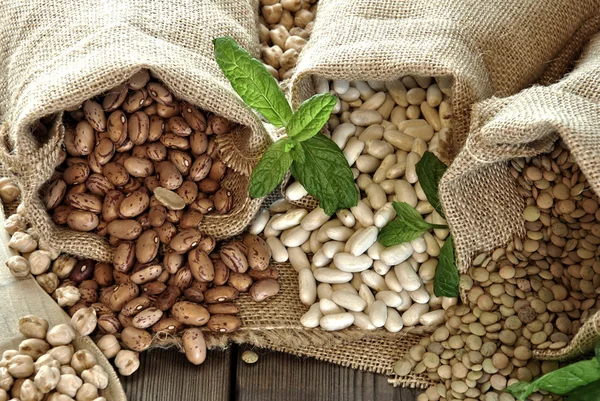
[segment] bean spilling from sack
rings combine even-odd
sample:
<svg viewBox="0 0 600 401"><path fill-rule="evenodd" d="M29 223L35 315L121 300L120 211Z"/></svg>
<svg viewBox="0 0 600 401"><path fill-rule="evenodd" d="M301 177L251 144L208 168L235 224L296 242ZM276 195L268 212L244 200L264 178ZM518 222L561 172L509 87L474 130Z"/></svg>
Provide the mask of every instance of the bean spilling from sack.
<svg viewBox="0 0 600 401"><path fill-rule="evenodd" d="M242 322L236 315L240 308L235 302L241 293L248 292L255 302L261 302L279 293L278 271L270 267L271 252L265 241L254 235L247 235L241 240L218 245L214 239L201 233L197 228L206 213L226 214L232 207L232 196L228 189L220 186L228 168L219 158L214 136L228 132L234 125L221 117L205 114L186 102L179 101L160 83L152 81L148 71L143 70L101 98L88 100L81 107L70 111L65 119L65 160L58 168L45 193L45 201L55 223L79 231L90 231L106 237L116 249L112 263L97 263L91 260L79 260L39 245L34 231L26 232L28 223L18 214L11 215L4 224L12 236L9 246L24 255L11 257L6 263L15 276L23 277L32 272L39 284L74 318L74 325L80 334L101 337L98 344L113 343L117 336L127 349L139 352L151 346L153 338L180 335L188 359L195 364L201 364L206 356L206 343L200 326L221 334L239 330ZM112 351L105 356L114 357Z"/></svg>
<svg viewBox="0 0 600 401"><path fill-rule="evenodd" d="M342 150L354 173L361 197L356 207L339 211L330 218L319 206L310 212L292 204L306 196L307 192L298 181L293 183L285 190L286 199L275 203L267 210L262 210L249 231L253 233L262 232L276 262L289 261L298 273L300 300L310 308L300 321L307 328L320 327L325 330L339 330L353 326L369 330L383 327L391 332L398 332L405 326L433 326L443 323L445 310L456 303L456 298L437 298L433 293L433 279L440 250L449 231L439 228L412 242L386 248L377 242L379 231L395 217L392 201L407 202L433 224L445 224L445 220L434 210L420 187L414 167L425 151L436 151L450 124L450 91L447 79L435 80L431 78L407 76L395 82L331 81L315 79L316 92L336 94L339 100L330 119L331 138Z"/></svg>
<svg viewBox="0 0 600 401"><path fill-rule="evenodd" d="M550 153L534 157L511 160L511 171L526 202L523 216L527 235L523 238L516 238L506 246L476 256L468 274L461 276L461 288L465 292L466 304L450 307L445 313L444 324L395 365L395 372L402 377L410 372L423 373L442 384L428 388L422 400L477 399L488 401L511 401L515 398L502 390L518 381L530 381L559 367L557 361L541 361L534 359L534 353L561 349L568 345L585 321L595 314L600 306L597 296L600 285L600 264L597 259L600 236L600 215L597 197L565 145L559 140ZM531 396L531 400L552 400L552 395L536 393Z"/></svg>

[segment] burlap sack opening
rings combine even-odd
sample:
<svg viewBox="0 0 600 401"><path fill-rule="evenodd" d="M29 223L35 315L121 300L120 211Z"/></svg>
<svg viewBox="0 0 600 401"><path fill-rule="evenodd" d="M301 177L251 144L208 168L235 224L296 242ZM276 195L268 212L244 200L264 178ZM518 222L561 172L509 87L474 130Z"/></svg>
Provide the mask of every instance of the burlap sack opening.
<svg viewBox="0 0 600 401"><path fill-rule="evenodd" d="M267 145L267 134L259 119L236 95L214 61L212 38L229 34L257 57L258 43L256 28L258 4L256 0L227 0L170 2L163 0L148 3L129 0L86 0L74 3L16 0L6 4L0 19L0 110L4 123L2 129L14 149L3 146L0 158L20 186L27 218L50 245L64 252L103 261L112 259L112 251L106 242L95 235L78 233L55 227L50 220L38 195L38 190L50 177L58 159L63 135L60 112L119 85L141 68L147 68L177 96L205 110L225 117L241 125L239 129L218 138L224 160L234 170L223 184L234 193L235 207L229 215L205 217L200 230L221 239L238 233L247 225L262 201L249 199L247 192L248 175ZM58 117L45 142L39 144L31 134L31 128L40 118L58 112Z"/></svg>
<svg viewBox="0 0 600 401"><path fill-rule="evenodd" d="M500 99L494 98L477 104L474 110L470 135L465 146L442 179L440 193L455 241L456 252L460 270L464 272L469 268L472 258L476 254L505 244L514 236L522 236L525 232L522 214L525 204L524 199L518 194L513 177L509 174L508 163L513 158L545 154L559 137L565 142L594 191L600 193L600 98L600 34L596 34L585 50L573 71L557 83L546 87L535 86L509 98ZM600 316L596 313L582 327L568 346L560 350L535 351L534 356L540 359L568 359L592 350L594 345L600 338ZM600 24L600 16L595 21Z"/></svg>

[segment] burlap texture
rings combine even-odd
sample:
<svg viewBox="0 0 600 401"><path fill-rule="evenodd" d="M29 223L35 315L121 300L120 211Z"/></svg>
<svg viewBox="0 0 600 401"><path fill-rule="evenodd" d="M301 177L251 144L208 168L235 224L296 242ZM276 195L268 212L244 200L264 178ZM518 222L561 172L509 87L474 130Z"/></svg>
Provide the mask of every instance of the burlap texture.
<svg viewBox="0 0 600 401"><path fill-rule="evenodd" d="M0 313L0 352L11 349L18 349L20 342L25 338L18 332L18 321L20 317L31 314L47 319L51 327L58 324L65 323L70 324L70 318L46 292L40 288L31 275L24 279L16 279L5 266L5 261L11 256L15 254L7 245L10 237L4 228L4 208L0 204L0 268L0 302L1 306ZM73 345L77 350L86 349L94 355L100 364L107 372L109 376L109 385L101 394L109 401L126 401L127 399L117 375L109 362L89 337L79 337L74 340Z"/></svg>
<svg viewBox="0 0 600 401"><path fill-rule="evenodd" d="M592 39L572 72L555 84L546 87L535 86L511 97L501 99L495 98L482 102L474 108L473 122L467 143L441 181L440 194L455 241L456 253L461 271L468 269L472 257L478 253L506 243L515 235L522 235L525 231L522 214L525 203L517 191L514 179L509 172L508 161L515 158L546 153L559 137L564 141L594 191L600 193L600 93L600 32ZM596 314L586 322L577 335L567 347L558 351L549 350L536 352L536 357L547 359L567 359L591 350L600 337L600 316Z"/></svg>
<svg viewBox="0 0 600 401"><path fill-rule="evenodd" d="M65 252L98 260L110 260L112 252L105 241L91 234L80 234L55 227L47 215L39 198L39 189L50 177L58 159L63 132L60 112L119 85L141 68L148 68L178 97L208 111L228 118L243 127L218 138L224 160L236 173L231 174L224 185L234 192L235 205L231 213L224 216L206 216L201 227L204 232L220 239L238 233L245 227L259 207L261 200L251 200L247 193L248 175L267 145L267 135L259 119L235 94L214 60L212 38L225 35L232 36L254 55L258 55L258 40L256 29L258 0L157 1L145 2L130 0L87 0L72 2L63 0L48 2L40 0L12 0L3 4L0 21L0 112L3 122L1 161L7 166L20 186L28 220L53 247ZM47 138L41 144L30 133L32 125L41 118L58 112L57 122Z"/></svg>

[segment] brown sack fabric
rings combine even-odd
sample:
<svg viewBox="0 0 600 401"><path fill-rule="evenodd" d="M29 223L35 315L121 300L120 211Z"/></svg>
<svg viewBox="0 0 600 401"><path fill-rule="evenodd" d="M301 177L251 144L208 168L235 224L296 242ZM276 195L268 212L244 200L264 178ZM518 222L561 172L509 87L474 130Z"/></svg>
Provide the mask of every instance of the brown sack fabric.
<svg viewBox="0 0 600 401"><path fill-rule="evenodd" d="M204 232L219 239L239 233L248 223L262 202L250 199L247 193L248 175L267 145L266 133L259 119L235 94L214 60L212 38L228 34L257 56L258 38L256 32L258 0L187 0L175 2L163 0L144 2L132 0L94 0L70 1L12 0L3 4L0 20L0 113L3 121L3 146L9 136L12 149L2 149L2 163L11 171L19 185L28 219L51 246L64 252L104 261L111 259L111 250L105 241L93 235L56 228L50 220L38 195L40 187L49 179L59 157L64 127L61 123L61 111L121 84L141 68L148 68L178 97L206 110L225 117L244 126L220 138L219 143L224 160L238 173L231 174L223 184L234 193L234 209L226 216L206 216L200 228ZM54 128L43 144L31 136L31 128L41 117L58 113Z"/></svg>
<svg viewBox="0 0 600 401"><path fill-rule="evenodd" d="M46 292L40 288L35 280L31 275L24 279L18 279L12 276L8 268L4 266L6 260L15 253L7 246L10 237L4 228L4 210L0 205L0 267L0 303L2 307L0 311L0 352L11 349L18 349L20 342L25 338L19 333L17 323L20 317L30 314L34 314L47 320L51 326L63 323L70 323L70 318ZM117 375L109 362L89 337L79 337L72 342L76 349L86 349L94 355L101 366L105 369L109 376L109 386L102 392L102 396L108 401L126 401L127 399Z"/></svg>
<svg viewBox="0 0 600 401"><path fill-rule="evenodd" d="M460 271L468 270L473 255L504 244L515 235L523 235L525 231L522 215L525 204L508 169L508 161L514 158L532 156L547 152L559 137L563 140L596 193L600 193L600 32L592 39L574 70L557 83L548 87L535 86L511 97L502 99L494 98L476 105L473 115L473 122L467 143L442 180L440 193L454 237ZM535 356L542 359L567 359L584 352L590 351L600 336L600 316L596 313L580 330L569 346L557 351L537 351Z"/></svg>

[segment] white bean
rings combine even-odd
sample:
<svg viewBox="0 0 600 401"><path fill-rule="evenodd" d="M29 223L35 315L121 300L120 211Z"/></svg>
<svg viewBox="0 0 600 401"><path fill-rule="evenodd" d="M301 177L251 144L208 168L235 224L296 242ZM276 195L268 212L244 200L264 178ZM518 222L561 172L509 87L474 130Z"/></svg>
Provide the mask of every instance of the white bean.
<svg viewBox="0 0 600 401"><path fill-rule="evenodd" d="M376 301L371 290L366 284L362 283L359 287L358 294L361 298L365 300L367 304L367 305L364 312L369 313L369 309L372 303Z"/></svg>
<svg viewBox="0 0 600 401"><path fill-rule="evenodd" d="M346 93L349 90L350 86L349 81L345 80L334 80L332 86L332 88L337 94L342 95Z"/></svg>
<svg viewBox="0 0 600 401"><path fill-rule="evenodd" d="M361 109L377 110L378 108L382 106L386 99L386 93L384 92L378 92L372 96L361 105L360 108Z"/></svg>
<svg viewBox="0 0 600 401"><path fill-rule="evenodd" d="M270 212L275 213L281 213L286 212L291 209L295 207L294 205L289 202L285 199L279 199L275 201L274 201L269 207Z"/></svg>
<svg viewBox="0 0 600 401"><path fill-rule="evenodd" d="M371 267L374 261L367 255L353 256L348 253L337 253L333 258L334 263L337 268L342 271L354 273L355 272L361 272Z"/></svg>
<svg viewBox="0 0 600 401"><path fill-rule="evenodd" d="M388 309L385 303L381 300L376 300L370 305L369 316L371 323L376 327L383 327L387 319L388 313Z"/></svg>
<svg viewBox="0 0 600 401"><path fill-rule="evenodd" d="M317 291L316 281L310 268L301 269L298 275L299 291L299 297L302 303L306 305L312 305L316 301Z"/></svg>
<svg viewBox="0 0 600 401"><path fill-rule="evenodd" d="M385 275L384 279L386 284L390 289L399 293L403 290L402 286L398 280L396 275L394 271L393 270L389 270Z"/></svg>
<svg viewBox="0 0 600 401"><path fill-rule="evenodd" d="M374 260L378 260L380 259L380 255L383 250L385 250L385 247L378 242L376 242L368 249L367 254Z"/></svg>
<svg viewBox="0 0 600 401"><path fill-rule="evenodd" d="M420 237L410 241L410 243L414 250L414 252L421 253L425 252L427 246L424 237Z"/></svg>
<svg viewBox="0 0 600 401"><path fill-rule="evenodd" d="M296 226L285 231L281 234L280 239L283 244L287 247L297 247L301 245L309 239L311 232L304 229L300 226Z"/></svg>
<svg viewBox="0 0 600 401"><path fill-rule="evenodd" d="M351 210L352 213L358 222L364 227L368 227L373 225L373 217L374 219L373 211L367 206L363 200L359 200L356 206L352 207Z"/></svg>
<svg viewBox="0 0 600 401"><path fill-rule="evenodd" d="M418 177L416 171L416 165L420 160L421 156L417 153L413 152L410 152L407 157L406 164L406 168L405 177L408 182L412 184L416 183L418 181Z"/></svg>
<svg viewBox="0 0 600 401"><path fill-rule="evenodd" d="M305 314L301 317L300 322L304 327L310 328L314 328L319 326L319 322L323 315L321 312L319 303L314 303Z"/></svg>
<svg viewBox="0 0 600 401"><path fill-rule="evenodd" d="M281 231L273 229L271 226L272 221L280 216L284 215L282 214L276 214L271 217L265 228L263 233L265 237L276 237L280 235Z"/></svg>
<svg viewBox="0 0 600 401"><path fill-rule="evenodd" d="M386 82L385 85L390 95L393 99L399 106L406 107L409 105L406 98L407 90L400 80L396 80L391 82Z"/></svg>
<svg viewBox="0 0 600 401"><path fill-rule="evenodd" d="M320 325L323 330L332 331L340 330L348 327L352 325L354 321L354 316L350 313L339 313L337 314L332 314L324 316L320 321Z"/></svg>
<svg viewBox="0 0 600 401"><path fill-rule="evenodd" d="M327 265L332 262L332 258L328 258L324 253L323 249L321 248L314 254L312 260L312 264L319 268Z"/></svg>
<svg viewBox="0 0 600 401"><path fill-rule="evenodd" d="M371 270L366 270L361 273L361 277L363 281L367 286L376 291L380 291L389 290L385 282L383 277L379 275L375 272Z"/></svg>
<svg viewBox="0 0 600 401"><path fill-rule="evenodd" d="M430 258L419 267L419 275L424 282L427 282L433 280L434 278L438 260L434 258Z"/></svg>
<svg viewBox="0 0 600 401"><path fill-rule="evenodd" d="M337 144L340 149L344 149L348 141L348 139L352 137L356 132L356 125L349 123L342 123L334 129L333 133L331 138L333 142Z"/></svg>
<svg viewBox="0 0 600 401"><path fill-rule="evenodd" d="M381 160L374 156L362 154L357 159L355 164L358 169L363 173L372 173L376 171L381 164Z"/></svg>
<svg viewBox="0 0 600 401"><path fill-rule="evenodd" d="M332 227L337 227L342 226L342 222L338 219L337 218L328 221L320 227L316 236L316 240L320 242L326 242L330 240L330 239L327 235L327 230Z"/></svg>
<svg viewBox="0 0 600 401"><path fill-rule="evenodd" d="M319 283L317 287L317 295L319 299L331 299L331 296L333 292L332 286L330 284L324 283Z"/></svg>
<svg viewBox="0 0 600 401"><path fill-rule="evenodd" d="M321 207L317 207L309 213L301 220L300 224L302 228L308 231L315 231L328 221L329 221L330 217L324 211Z"/></svg>
<svg viewBox="0 0 600 401"><path fill-rule="evenodd" d="M360 93L357 88L351 87L350 87L347 92L338 96L343 100L348 102L352 102L358 100L360 97Z"/></svg>
<svg viewBox="0 0 600 401"><path fill-rule="evenodd" d="M418 290L422 285L421 279L415 271L411 265L411 264L405 261L395 266L394 271L400 284L402 288L409 292Z"/></svg>
<svg viewBox="0 0 600 401"><path fill-rule="evenodd" d="M402 290L399 294L401 297L403 301L402 305L396 309L401 312L404 311L408 310L413 303L413 301L408 291Z"/></svg>
<svg viewBox="0 0 600 401"><path fill-rule="evenodd" d="M339 283L346 283L350 281L353 277L352 273L330 268L319 268L314 271L314 276L317 281L324 283L334 284Z"/></svg>
<svg viewBox="0 0 600 401"><path fill-rule="evenodd" d="M308 211L305 209L299 208L295 208L297 209L292 209L285 213L272 220L270 224L272 229L278 231L282 231L299 225L302 219L307 215Z"/></svg>
<svg viewBox="0 0 600 401"><path fill-rule="evenodd" d="M352 281L348 283L335 284L331 285L334 292L339 291L343 291L352 293L356 295L358 295L356 288L353 286ZM354 276L353 279L354 281Z"/></svg>
<svg viewBox="0 0 600 401"><path fill-rule="evenodd" d="M376 300L380 300L384 302L388 307L396 308L401 306L403 301L402 300L402 299L398 293L393 291L379 291L375 296Z"/></svg>
<svg viewBox="0 0 600 401"><path fill-rule="evenodd" d="M384 130L382 126L378 124L375 124L368 127L362 132L358 138L363 142L365 142L365 143L370 140L381 140L383 137Z"/></svg>
<svg viewBox="0 0 600 401"><path fill-rule="evenodd" d="M302 269L310 269L310 262L305 252L299 247L292 247L287 249L288 253L289 260L293 268L299 273Z"/></svg>
<svg viewBox="0 0 600 401"><path fill-rule="evenodd" d="M285 192L286 196L286 199L293 201L295 201L299 200L308 194L308 193L301 183L297 181L295 181L287 187Z"/></svg>
<svg viewBox="0 0 600 401"><path fill-rule="evenodd" d="M404 324L402 318L398 312L398 311L392 308L388 308L387 312L387 319L384 326L387 331L394 333L399 332L403 328Z"/></svg>
<svg viewBox="0 0 600 401"><path fill-rule="evenodd" d="M373 226L360 230L356 231L349 239L347 243L348 248L351 255L355 256L359 256L363 254L376 242L379 231L377 227Z"/></svg>
<svg viewBox="0 0 600 401"><path fill-rule="evenodd" d="M384 264L391 265L395 265L401 263L409 258L413 253L413 249L410 243L402 243L387 248L380 253L380 258Z"/></svg>
<svg viewBox="0 0 600 401"><path fill-rule="evenodd" d="M352 227L356 224L356 220L353 214L352 214L350 210L346 209L341 209L336 212L337 219L338 218L344 226L348 227Z"/></svg>
<svg viewBox="0 0 600 401"><path fill-rule="evenodd" d="M425 201L421 200L417 203L417 204L415 208L420 214L425 215L430 214L434 209L432 205L426 200Z"/></svg>
<svg viewBox="0 0 600 401"><path fill-rule="evenodd" d="M254 219L249 229L249 233L256 235L260 234L265 228L270 219L270 215L268 209L261 208Z"/></svg>
<svg viewBox="0 0 600 401"><path fill-rule="evenodd" d="M379 260L375 260L373 264L373 270L378 274L382 276L384 276L390 271L391 267L391 266L385 264Z"/></svg>
<svg viewBox="0 0 600 401"><path fill-rule="evenodd" d="M419 138L415 138L414 142L413 140L413 145L410 152L414 152L418 154L422 157L425 152L428 148L427 144L424 139Z"/></svg>
<svg viewBox="0 0 600 401"><path fill-rule="evenodd" d="M385 157L394 153L394 149L392 145L386 141L378 140L368 140L365 144L365 149L368 154L382 161Z"/></svg>
<svg viewBox="0 0 600 401"><path fill-rule="evenodd" d="M368 315L363 312L350 312L354 317L355 318L353 324L357 327L364 330L375 330L376 328L371 322Z"/></svg>
<svg viewBox="0 0 600 401"><path fill-rule="evenodd" d="M353 137L348 140L348 142L344 148L343 152L349 166L353 166L356 161L361 154L364 148L364 143L357 138Z"/></svg>
<svg viewBox="0 0 600 401"><path fill-rule="evenodd" d="M401 150L409 152L412 148L413 140L414 142L414 137L411 136L397 130L388 130L384 132L384 139L395 147Z"/></svg>
<svg viewBox="0 0 600 401"><path fill-rule="evenodd" d="M367 302L359 296L350 292L344 291L334 291L332 295L332 301L344 309L356 312L360 312L364 310L367 305Z"/></svg>
<svg viewBox="0 0 600 401"><path fill-rule="evenodd" d="M395 195L394 199L398 202L404 202L408 204L413 208L417 205L418 201L416 194L412 185L408 181L402 180L397 180L394 185L394 189Z"/></svg>
<svg viewBox="0 0 600 401"><path fill-rule="evenodd" d="M408 135L414 138L418 138L422 139L426 141L430 141L434 134L434 128L428 124L423 124L425 125L408 127L402 131L407 135Z"/></svg>
<svg viewBox="0 0 600 401"><path fill-rule="evenodd" d="M324 298L319 301L320 309L322 314L325 315L341 313L344 313L345 311L335 303L332 300Z"/></svg>
<svg viewBox="0 0 600 401"><path fill-rule="evenodd" d="M385 157L381 163L373 176L373 182L378 183L378 184L385 180L388 174L388 172L397 162L397 158L395 154L390 154Z"/></svg>
<svg viewBox="0 0 600 401"><path fill-rule="evenodd" d="M330 241L323 244L322 251L325 257L332 259L336 254L344 251L345 244L344 242L336 241Z"/></svg>
<svg viewBox="0 0 600 401"><path fill-rule="evenodd" d="M422 286L418 289L414 291L409 292L410 296L414 302L421 304L427 304L430 300L431 297L429 293L426 289L426 288Z"/></svg>
<svg viewBox="0 0 600 401"><path fill-rule="evenodd" d="M323 241L319 241L318 238L318 231L313 231L310 236L309 239L308 244L309 242L309 248L311 253L316 254L321 248L323 244Z"/></svg>
<svg viewBox="0 0 600 401"><path fill-rule="evenodd" d="M419 319L419 323L425 326L437 326L443 324L445 320L445 310L441 309L439 310L433 311L423 314Z"/></svg>
<svg viewBox="0 0 600 401"><path fill-rule="evenodd" d="M321 94L330 92L329 82L326 78L318 76L313 76L313 80L315 89L317 94Z"/></svg>
<svg viewBox="0 0 600 401"><path fill-rule="evenodd" d="M287 261L289 256L287 250L281 241L276 237L268 237L266 240L267 244L271 250L272 256L274 261L281 263Z"/></svg>
<svg viewBox="0 0 600 401"><path fill-rule="evenodd" d="M405 326L414 326L418 323L421 316L429 311L429 305L416 303L411 306L402 315L402 320Z"/></svg>
<svg viewBox="0 0 600 401"><path fill-rule="evenodd" d="M337 227L333 227L326 229L326 233L329 239L336 241L340 241L344 242L348 240L353 234L355 231L351 228L343 226L339 226Z"/></svg>
<svg viewBox="0 0 600 401"><path fill-rule="evenodd" d="M387 198L386 194L379 184L373 182L365 188L365 192L369 200L370 205L374 210L378 210L386 204Z"/></svg>
<svg viewBox="0 0 600 401"><path fill-rule="evenodd" d="M392 202L387 202L385 205L375 212L374 217L374 223L375 227L380 228L384 227L391 221L396 217L396 211L394 210Z"/></svg>

